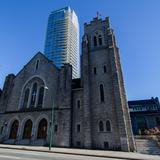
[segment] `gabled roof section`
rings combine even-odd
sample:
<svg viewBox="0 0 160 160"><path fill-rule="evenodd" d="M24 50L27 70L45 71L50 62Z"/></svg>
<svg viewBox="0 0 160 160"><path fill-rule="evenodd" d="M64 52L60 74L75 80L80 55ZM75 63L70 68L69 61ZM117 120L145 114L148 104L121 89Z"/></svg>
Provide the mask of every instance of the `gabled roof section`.
<svg viewBox="0 0 160 160"><path fill-rule="evenodd" d="M25 68L35 59L40 59L41 58L46 60L55 70L59 71L59 70L53 62L46 57L43 53L39 52L36 52L38 53L34 55L29 62L25 65L24 66L17 74L16 76L18 76L24 69Z"/></svg>
<svg viewBox="0 0 160 160"><path fill-rule="evenodd" d="M53 62L46 57L43 53L39 51L36 55L35 53L35 57L34 55L33 58L29 61L26 65L29 63L30 63L30 61L31 61L37 57L40 56L45 59L47 59L45 60L49 62L47 63L51 63L55 69L56 68L58 70L59 70Z"/></svg>

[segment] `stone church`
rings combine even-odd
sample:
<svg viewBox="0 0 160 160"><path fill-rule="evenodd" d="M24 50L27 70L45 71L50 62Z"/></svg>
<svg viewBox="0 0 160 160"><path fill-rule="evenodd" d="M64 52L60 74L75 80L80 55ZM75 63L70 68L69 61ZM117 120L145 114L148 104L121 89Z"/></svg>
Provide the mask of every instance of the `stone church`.
<svg viewBox="0 0 160 160"><path fill-rule="evenodd" d="M89 24L85 23L84 26L84 35L82 39L81 73L81 78L77 79L72 79L72 67L70 64L66 64L60 69L56 68L56 66L41 53L37 53L22 69L17 75L9 74L6 78L3 89L0 93L0 143L11 144L40 145L48 145L52 139L52 146L63 147L71 147L97 149L106 149L128 151L134 151L135 147L134 142L125 91L119 55L119 50L116 44L114 33L110 26L109 19L108 17L103 20L96 17ZM51 133L54 138L51 139Z"/></svg>

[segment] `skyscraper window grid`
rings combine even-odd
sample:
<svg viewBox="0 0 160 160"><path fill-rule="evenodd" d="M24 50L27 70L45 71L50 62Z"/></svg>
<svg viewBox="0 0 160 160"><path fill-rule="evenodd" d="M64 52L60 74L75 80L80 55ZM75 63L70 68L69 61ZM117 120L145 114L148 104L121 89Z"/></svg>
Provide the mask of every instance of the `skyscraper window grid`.
<svg viewBox="0 0 160 160"><path fill-rule="evenodd" d="M53 61L54 64L59 68L61 68L65 63L69 63L71 64L73 69L72 76L74 78L78 78L79 76L80 64L79 45L79 26L78 19L74 11L69 8L71 7L67 7L52 12L49 17L45 44L45 48L44 52L47 58L48 58Z"/></svg>

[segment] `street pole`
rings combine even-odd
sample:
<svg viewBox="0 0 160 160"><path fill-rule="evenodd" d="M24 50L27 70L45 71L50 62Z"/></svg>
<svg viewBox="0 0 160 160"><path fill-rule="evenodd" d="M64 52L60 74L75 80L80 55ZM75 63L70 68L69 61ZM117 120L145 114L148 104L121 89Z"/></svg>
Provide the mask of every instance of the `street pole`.
<svg viewBox="0 0 160 160"><path fill-rule="evenodd" d="M53 103L52 101L53 105L52 103L51 114L51 122L49 123L50 125L50 132L49 135L50 133L49 138L49 150L51 150L53 138L53 132L54 134L53 130L53 126L54 116L54 97L53 99ZM48 87L47 86L43 87L47 90L48 90Z"/></svg>
<svg viewBox="0 0 160 160"><path fill-rule="evenodd" d="M53 126L54 112L54 98L53 101L51 112L51 118L50 131L50 139L49 146L49 150L51 150L53 138Z"/></svg>

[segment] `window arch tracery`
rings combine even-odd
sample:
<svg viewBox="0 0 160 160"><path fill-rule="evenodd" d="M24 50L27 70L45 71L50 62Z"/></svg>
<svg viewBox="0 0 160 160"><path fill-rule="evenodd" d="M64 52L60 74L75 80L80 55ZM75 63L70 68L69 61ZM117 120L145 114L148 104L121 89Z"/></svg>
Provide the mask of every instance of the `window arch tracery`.
<svg viewBox="0 0 160 160"><path fill-rule="evenodd" d="M22 95L21 95L19 108L21 109L30 108L30 109L32 108L39 107L43 107L44 96L45 90L44 91L45 85L45 84L43 80L41 78L37 77L34 77L28 81L24 86L22 90Z"/></svg>
<svg viewBox="0 0 160 160"><path fill-rule="evenodd" d="M36 81L33 85L31 96L30 107L31 108L35 106L36 99L37 93L37 84Z"/></svg>

